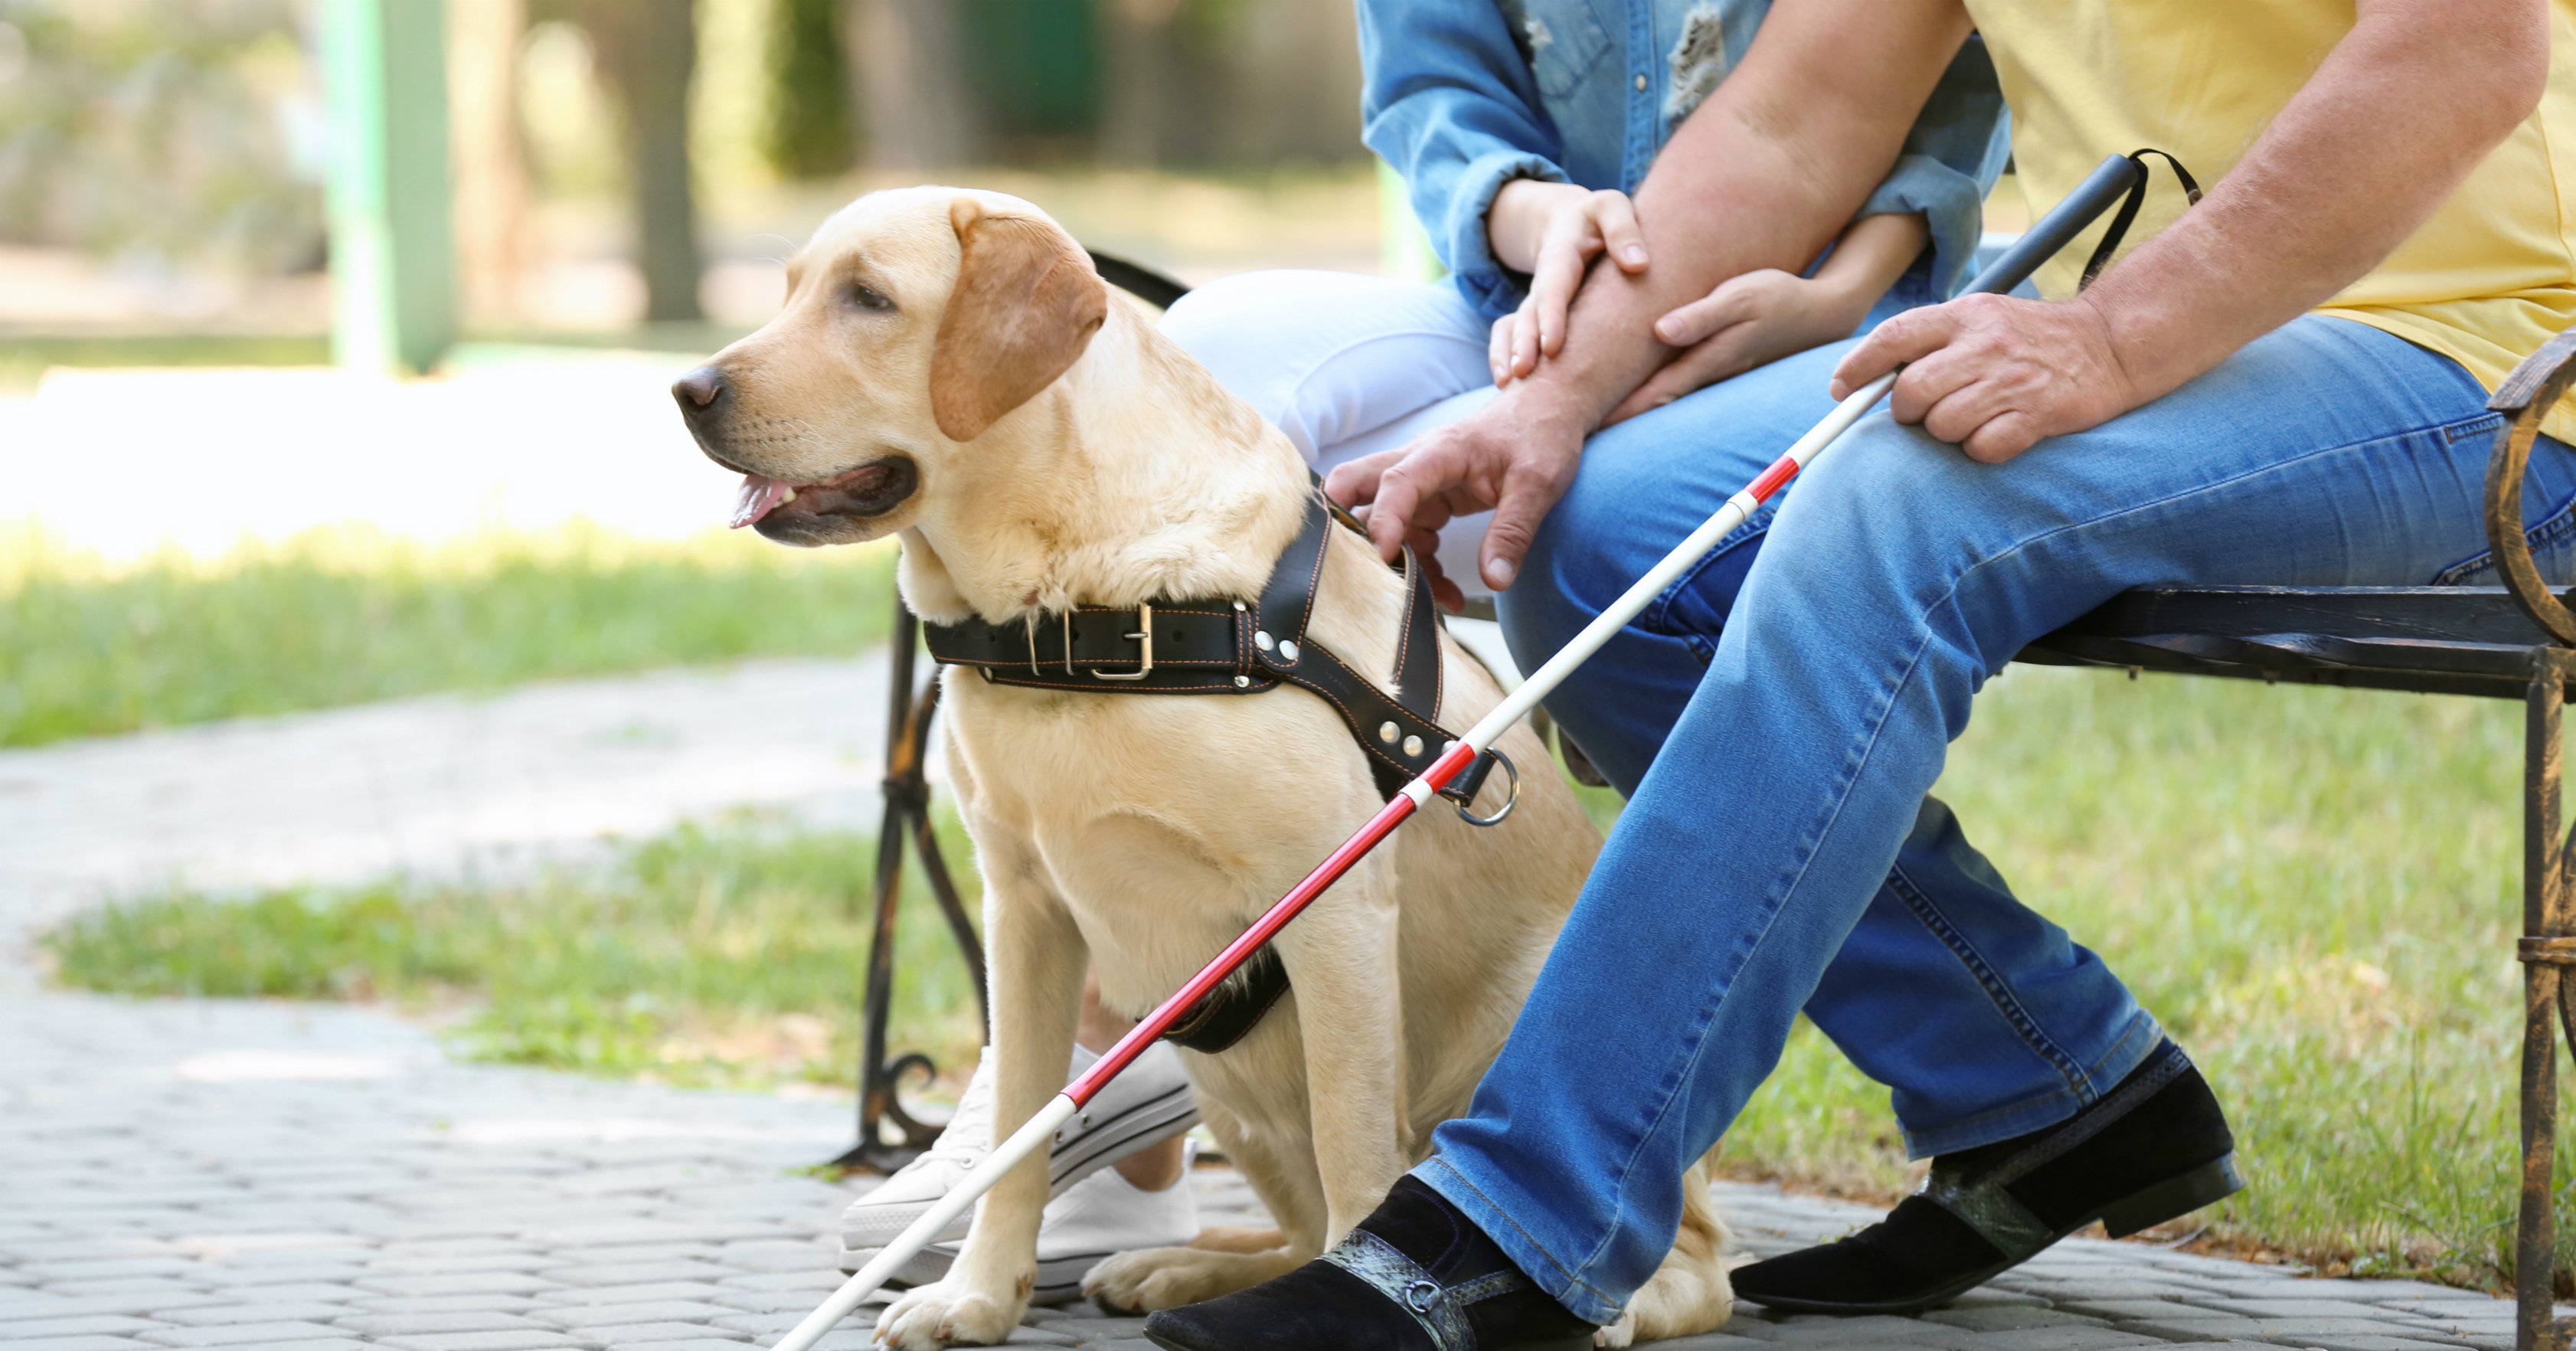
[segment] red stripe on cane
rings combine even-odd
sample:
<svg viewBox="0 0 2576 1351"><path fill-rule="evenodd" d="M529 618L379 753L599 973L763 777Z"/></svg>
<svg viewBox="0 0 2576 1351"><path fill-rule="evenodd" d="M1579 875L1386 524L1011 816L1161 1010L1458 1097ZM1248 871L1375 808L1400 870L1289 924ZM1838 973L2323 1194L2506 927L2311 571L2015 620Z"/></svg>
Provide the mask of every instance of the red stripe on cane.
<svg viewBox="0 0 2576 1351"><path fill-rule="evenodd" d="M1366 824L1203 969L1120 1040L1087 1071L1063 1091L1078 1105L1084 1105L1181 1017L1299 914L1313 899L1341 877L1415 810L1413 799L1400 794L1387 802ZM1433 773L1461 752L1472 755L1462 744L1435 764Z"/></svg>
<svg viewBox="0 0 2576 1351"><path fill-rule="evenodd" d="M1773 463L1748 485L1746 493L1758 503L1763 502L1798 473L1801 467L1798 460L1785 455Z"/></svg>

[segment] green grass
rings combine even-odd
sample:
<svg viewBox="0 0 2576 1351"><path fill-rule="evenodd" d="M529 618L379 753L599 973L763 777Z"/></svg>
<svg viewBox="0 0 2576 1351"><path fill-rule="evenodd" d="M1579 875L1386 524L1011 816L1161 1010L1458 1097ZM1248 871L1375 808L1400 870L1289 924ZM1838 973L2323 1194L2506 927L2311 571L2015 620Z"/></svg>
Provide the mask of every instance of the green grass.
<svg viewBox="0 0 2576 1351"><path fill-rule="evenodd" d="M2221 1247L2265 1249L2336 1272L2426 1274L2477 1285L2503 1279L2514 1181L2520 716L2517 704L2019 668L1990 689L1939 790L2024 897L2103 954L2206 1068L2236 1122L2251 1190L2203 1217ZM227 904L183 898L146 901L79 919L51 940L64 981L130 992L393 998L456 1013L452 1034L470 1055L602 1072L745 1084L803 1075L844 1083L865 944L856 904L869 868L865 840L784 833L755 821L636 845L603 880L568 876L502 892L395 887ZM1882 1200L1911 1185L1884 1093L1805 1027L1725 1144L1729 1171ZM896 1042L953 1057L972 1044L972 1003L927 905L911 906Z"/></svg>
<svg viewBox="0 0 2576 1351"><path fill-rule="evenodd" d="M153 335L77 336L0 335L0 394L34 390L47 369L57 366L86 367L148 367L319 366L331 363L329 337L321 335Z"/></svg>
<svg viewBox="0 0 2576 1351"><path fill-rule="evenodd" d="M433 1018L463 1057L702 1086L765 1087L798 1080L848 1086L856 1060L870 924L871 837L787 829L764 817L744 816L630 845L605 869L560 871L502 889L390 883L337 892L285 891L232 900L179 895L145 899L79 916L47 937L46 952L62 983L120 994L386 1000ZM962 1071L981 1040L972 985L937 909L911 869L898 937L893 1042ZM971 912L977 897L965 840L952 822L942 831Z"/></svg>
<svg viewBox="0 0 2576 1351"><path fill-rule="evenodd" d="M493 689L530 679L607 673L760 656L854 653L883 640L890 620L892 552L884 548L799 552L750 537L719 535L678 543L643 542L579 526L540 534L497 533L428 546L352 531L321 531L274 547L247 547L211 564L168 553L123 568L77 553L35 529L0 527L0 747L229 717L310 709L434 691Z"/></svg>
<svg viewBox="0 0 2576 1351"><path fill-rule="evenodd" d="M2519 1030L2519 783L2522 715L2519 703L2015 668L1982 701L1938 789L2024 898L2102 954L2204 1067L2233 1116L2251 1189L2213 1212L2218 1235L2338 1270L2431 1272L2486 1283L2504 1275L2516 1176L2514 1115ZM1812 1029L1805 1026L1726 1144L1731 1169L1881 1197L1908 1182L1883 1090L1867 1083Z"/></svg>

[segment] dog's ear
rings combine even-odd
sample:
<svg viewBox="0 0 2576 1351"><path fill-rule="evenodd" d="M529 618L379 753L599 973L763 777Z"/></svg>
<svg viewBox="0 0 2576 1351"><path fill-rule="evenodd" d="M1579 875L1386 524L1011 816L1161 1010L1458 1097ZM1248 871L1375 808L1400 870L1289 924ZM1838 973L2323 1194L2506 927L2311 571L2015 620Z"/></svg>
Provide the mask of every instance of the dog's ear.
<svg viewBox="0 0 2576 1351"><path fill-rule="evenodd" d="M960 196L949 211L961 249L960 271L936 337L930 377L931 408L941 432L955 441L970 441L1064 373L1080 356L1106 316L1108 293L1086 256L1062 230L1045 221L1023 216L988 215L974 198Z"/></svg>

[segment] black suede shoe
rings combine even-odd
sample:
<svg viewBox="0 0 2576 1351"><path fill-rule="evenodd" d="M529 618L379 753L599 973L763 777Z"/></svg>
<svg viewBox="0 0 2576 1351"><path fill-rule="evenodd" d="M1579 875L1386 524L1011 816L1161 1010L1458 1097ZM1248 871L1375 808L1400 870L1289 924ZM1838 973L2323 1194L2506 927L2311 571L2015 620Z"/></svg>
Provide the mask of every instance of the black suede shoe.
<svg viewBox="0 0 2576 1351"><path fill-rule="evenodd" d="M1940 1304L2014 1266L2098 1219L2115 1238L2179 1217L2244 1188L2233 1159L2233 1138L2214 1096L2186 1055L2168 1040L2108 1094L2063 1123L2002 1142L1936 1157L1920 1192L1901 1203L1885 1220L1845 1239L1743 1267L1731 1274L1734 1294L1781 1311L1901 1315Z"/></svg>
<svg viewBox="0 0 2576 1351"><path fill-rule="evenodd" d="M1595 1329L1534 1287L1491 1240L1434 1190L1408 1175L1351 1235L1321 1258L1258 1286L1204 1302L1153 1314L1144 1326L1147 1339L1169 1351L1589 1351Z"/></svg>

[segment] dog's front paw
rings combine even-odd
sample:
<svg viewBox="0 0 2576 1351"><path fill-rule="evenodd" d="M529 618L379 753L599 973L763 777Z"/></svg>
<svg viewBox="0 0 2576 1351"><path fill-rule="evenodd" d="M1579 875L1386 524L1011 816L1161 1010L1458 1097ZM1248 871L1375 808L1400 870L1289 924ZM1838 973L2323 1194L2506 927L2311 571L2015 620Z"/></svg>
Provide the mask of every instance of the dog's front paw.
<svg viewBox="0 0 2576 1351"><path fill-rule="evenodd" d="M949 1346L997 1346L1010 1336L1025 1308L1025 1297L1002 1300L948 1279L908 1291L882 1311L875 1329L876 1340L900 1351L942 1351Z"/></svg>
<svg viewBox="0 0 2576 1351"><path fill-rule="evenodd" d="M1149 1312L1192 1304L1240 1290L1282 1274L1299 1264L1285 1248L1256 1253L1219 1252L1190 1248L1168 1247L1124 1252L1103 1261L1086 1274L1083 1284L1084 1297L1105 1310Z"/></svg>
<svg viewBox="0 0 2576 1351"><path fill-rule="evenodd" d="M1634 1312L1623 1310L1621 1317L1612 1324L1597 1330L1593 1341L1597 1347L1612 1348L1626 1348L1635 1341L1637 1319Z"/></svg>

